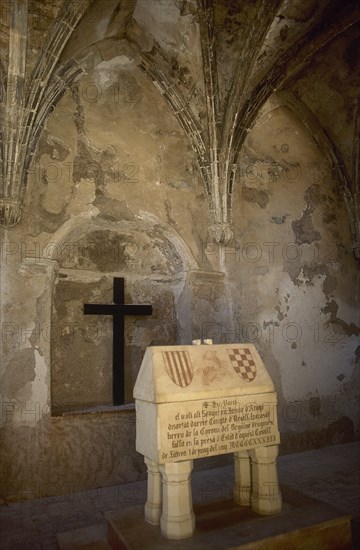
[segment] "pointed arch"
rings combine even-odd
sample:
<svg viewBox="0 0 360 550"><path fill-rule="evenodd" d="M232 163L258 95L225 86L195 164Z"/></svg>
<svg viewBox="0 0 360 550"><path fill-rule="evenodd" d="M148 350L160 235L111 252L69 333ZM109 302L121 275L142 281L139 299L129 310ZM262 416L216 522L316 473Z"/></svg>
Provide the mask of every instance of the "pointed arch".
<svg viewBox="0 0 360 550"><path fill-rule="evenodd" d="M336 177L342 191L344 202L348 212L354 252L358 258L360 238L359 231L359 197L358 182L351 177L347 170L341 154L329 133L325 130L316 116L308 106L298 97L289 90L283 90L275 94L276 106L282 105L288 108L304 126L307 129L331 167L333 173ZM355 134L354 141L359 140L355 127ZM354 175L357 170L354 166ZM356 163L356 152L354 159Z"/></svg>
<svg viewBox="0 0 360 550"><path fill-rule="evenodd" d="M71 218L60 228L56 232L44 247L43 252L43 260L50 262L57 262L66 243L77 240L87 231L90 225L102 229L106 229L119 232L125 229L132 231L138 231L141 224L141 230L145 233L155 232L163 237L180 256L182 264L182 271L199 270L199 266L189 248L177 232L170 226L164 223L154 215L147 212L139 212L138 217L136 221L128 221L120 220L115 222L111 222L98 215L98 210L94 207L93 210L85 212Z"/></svg>
<svg viewBox="0 0 360 550"><path fill-rule="evenodd" d="M237 163L239 153L249 131L260 109L271 95L278 89L284 86L286 82L296 74L313 56L313 55L324 47L335 38L360 20L360 5L357 3L349 6L345 6L343 10L339 15L337 12L335 21L328 22L325 26L323 22L321 22L306 34L295 44L272 66L264 77L252 88L244 99L235 131L231 158L231 162Z"/></svg>

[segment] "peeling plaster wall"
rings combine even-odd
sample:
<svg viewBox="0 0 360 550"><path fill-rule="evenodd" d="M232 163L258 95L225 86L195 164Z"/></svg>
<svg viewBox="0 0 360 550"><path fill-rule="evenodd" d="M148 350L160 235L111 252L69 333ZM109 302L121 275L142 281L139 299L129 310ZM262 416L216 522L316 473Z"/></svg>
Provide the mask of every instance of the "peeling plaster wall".
<svg viewBox="0 0 360 550"><path fill-rule="evenodd" d="M323 126L336 140L349 175L352 171L352 143L354 138L356 105L359 95L360 51L359 41L360 23L348 30L346 37L340 36L320 51L310 67L305 67L297 79L293 81L291 87L301 100L309 106L321 122ZM329 116L329 112L336 113L336 116ZM331 60L331 70L329 70L329 60Z"/></svg>
<svg viewBox="0 0 360 550"><path fill-rule="evenodd" d="M112 277L125 276L125 299L130 303L152 303L154 312L150 319L129 318L126 323L126 402L132 402L132 389L146 346L190 341L202 336L203 321L225 320L230 314L223 273L212 274L210 289L208 276L209 262L199 268L207 232L207 209L193 154L176 120L156 89L128 59L115 56L113 60L99 66L69 91L52 114L40 142L31 171L25 219L8 234L3 242L2 296L3 300L2 425L2 477L7 480L3 498L14 500L64 493L138 479L146 474L142 457L135 452L135 412L133 408L108 412L98 408L82 414L76 411L85 407L111 404L111 382L112 328L110 319L95 317L92 323L81 314L84 302L112 302Z"/></svg>
<svg viewBox="0 0 360 550"><path fill-rule="evenodd" d="M145 345L164 342L163 326L175 323L168 340L189 342L192 338L211 337L216 341L253 341L257 346L278 389L282 453L353 440L358 434L356 362L358 336L355 274L352 256L348 253L350 237L346 213L329 170L319 172L320 152L308 133L287 108L267 106L247 140L239 168L240 178L236 186L235 239L226 249L206 242L206 218L197 181L190 175L192 158L173 118L164 116L166 108L145 81L141 91L146 104L145 111L122 102L111 109L117 127L104 123L102 104L86 103L78 129L78 104L70 94L53 114L37 155L42 177L32 179L31 209L26 223L11 234L5 265L11 275L6 287L5 319L6 323L5 356L11 358L3 371L3 400L4 466L9 483L5 491L8 499L42 496L137 479L145 474L141 457L134 451L135 419L133 411L73 413L65 408L65 416L50 416L49 404L57 405L50 391L60 387L67 401L66 389L83 383L85 394L95 396L99 374L107 379L104 403L110 402L110 373L105 362L87 370L91 335L79 332L69 348L69 322L81 322L81 303L111 299L111 276L126 273L129 300L155 303L156 320L141 321L137 341L127 348L127 361L138 367ZM180 251L161 241L160 225L171 227L184 240L198 266L184 278L185 260ZM115 159L131 160L138 170L138 181L128 182L125 175L114 183L111 170ZM100 331L104 336L97 344L96 360L110 357L111 331L106 320ZM141 239L119 228L116 219L147 230ZM158 216L158 233L137 216L146 208L149 217ZM49 173L57 167L62 193L54 193ZM95 161L105 151L112 151L111 163ZM62 229L71 223L70 212L81 217L71 230ZM157 299L150 289L155 281L163 283ZM135 335L132 321L125 336L131 343ZM144 278L137 292L133 284L142 273ZM89 161L77 164L80 149ZM78 382L68 377L73 370ZM101 294L99 282L108 290ZM88 375L93 378L88 385L84 381ZM149 196L144 205L144 188ZM172 144L178 153L172 157ZM163 114L153 112L161 106ZM195 223L184 222L192 216Z"/></svg>
<svg viewBox="0 0 360 550"><path fill-rule="evenodd" d="M82 318L82 303L111 300L113 276L125 276L127 302L152 302L155 311L151 319L129 319L126 326L126 401L131 402L131 389L146 345L189 342L193 339L213 338L214 342L252 341L257 347L278 389L282 453L351 441L359 438L359 339L358 274L351 250L349 219L335 174L305 126L280 100L272 98L261 111L241 151L233 194L234 240L225 247L207 240L209 211L195 155L173 113L157 89L113 41L98 42L106 58L74 84L56 106L43 132L32 164L22 224L2 233L2 344L1 384L2 478L6 480L3 498L15 500L72 492L144 478L143 458L135 452L135 413L133 407L111 410L111 320ZM155 3L165 8L158 19L154 2L138 1L131 27L156 58L155 36L168 57L172 78L201 122L206 120L200 39L194 0ZM351 101L340 99L341 79L350 77L354 65L347 39L332 43L290 88L314 111L325 127L343 143L343 155L350 171L350 143L353 132ZM215 22L218 26L220 95L224 100L242 43L233 39L234 35L244 39L256 12L256 1L242 5L242 15L237 14L238 2L216 1ZM274 24L260 54L259 66L265 71L278 47L284 49L297 37L288 30L298 20L306 27L315 15L315 2L309 0L298 12L289 5ZM65 51L66 60L81 48L84 30L90 25L86 39L91 42L125 32L125 22L119 31L112 10L100 20L89 10ZM337 63L347 59L347 71L325 79L324 68L336 50ZM310 85L314 80L329 100L323 105ZM329 120L328 110L334 96L341 113ZM357 83L347 86L350 99L355 97Z"/></svg>
<svg viewBox="0 0 360 550"><path fill-rule="evenodd" d="M267 104L247 139L241 159L239 183L236 188L234 220L236 225L235 240L225 248L209 248L207 256L217 256L229 278L234 314L225 326L213 326L217 338L250 340L256 344L274 380L280 401L279 418L282 435L281 450L285 452L350 441L359 436L358 378L359 334L359 313L358 274L350 246L351 238L346 209L332 174L310 134L288 108Z"/></svg>

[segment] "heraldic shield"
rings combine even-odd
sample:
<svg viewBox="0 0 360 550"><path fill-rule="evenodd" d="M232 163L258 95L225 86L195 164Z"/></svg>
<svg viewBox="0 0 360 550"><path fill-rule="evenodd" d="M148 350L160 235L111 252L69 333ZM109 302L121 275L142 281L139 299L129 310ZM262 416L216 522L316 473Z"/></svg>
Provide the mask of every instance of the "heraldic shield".
<svg viewBox="0 0 360 550"><path fill-rule="evenodd" d="M181 387L185 387L189 385L192 381L193 377L193 371L189 355L187 351L163 351L163 357L167 373L173 382L177 385Z"/></svg>
<svg viewBox="0 0 360 550"><path fill-rule="evenodd" d="M255 379L257 371L256 370L256 365L249 349L245 347L246 348L240 349L228 349L227 352L231 361L233 367L235 371L241 378L247 382L251 382Z"/></svg>

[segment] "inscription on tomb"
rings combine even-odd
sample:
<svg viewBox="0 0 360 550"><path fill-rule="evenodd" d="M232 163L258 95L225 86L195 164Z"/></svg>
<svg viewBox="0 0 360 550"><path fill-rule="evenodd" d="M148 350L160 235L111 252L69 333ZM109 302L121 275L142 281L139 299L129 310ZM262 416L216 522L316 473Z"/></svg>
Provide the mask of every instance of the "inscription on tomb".
<svg viewBox="0 0 360 550"><path fill-rule="evenodd" d="M246 396L186 402L176 407L174 403L162 405L159 438L159 462L166 462L186 460L235 452L252 448L278 444L280 440L277 423L276 406L276 397L269 394L265 396Z"/></svg>

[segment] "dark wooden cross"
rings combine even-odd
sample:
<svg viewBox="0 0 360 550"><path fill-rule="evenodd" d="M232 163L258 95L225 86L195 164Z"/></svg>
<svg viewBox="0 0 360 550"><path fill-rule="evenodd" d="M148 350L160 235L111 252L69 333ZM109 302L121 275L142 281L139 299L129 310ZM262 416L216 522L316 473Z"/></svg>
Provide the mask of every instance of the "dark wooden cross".
<svg viewBox="0 0 360 550"><path fill-rule="evenodd" d="M132 305L124 303L124 278L114 278L113 295L113 304L84 304L84 314L113 315L113 401L114 405L123 405L125 401L124 368L124 353L125 349L124 318L127 315L137 316L146 315L152 315L152 305Z"/></svg>

